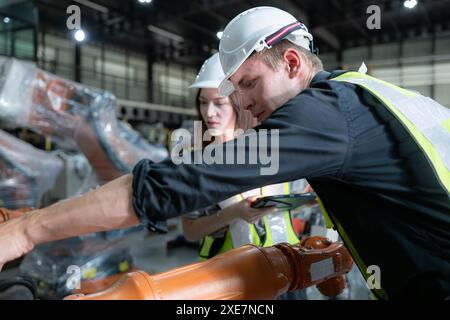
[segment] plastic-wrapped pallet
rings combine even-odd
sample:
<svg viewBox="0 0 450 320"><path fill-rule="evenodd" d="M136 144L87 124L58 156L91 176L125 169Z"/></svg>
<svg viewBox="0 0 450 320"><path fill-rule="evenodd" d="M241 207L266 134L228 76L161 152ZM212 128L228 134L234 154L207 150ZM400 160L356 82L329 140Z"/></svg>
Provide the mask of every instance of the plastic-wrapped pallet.
<svg viewBox="0 0 450 320"><path fill-rule="evenodd" d="M24 62L12 58L0 59L0 118L18 126L25 127L42 134L51 136L63 146L80 150L88 159L95 171L101 183L107 182L125 173L130 172L133 166L140 160L145 158L158 162L167 157L169 153L164 148L153 146L146 141L128 125L119 121L116 116L116 98L110 92L89 87L64 79L42 70L30 63Z"/></svg>
<svg viewBox="0 0 450 320"><path fill-rule="evenodd" d="M38 207L41 198L44 193L52 188L58 175L64 165L61 160L51 153L40 150L25 142L1 130L0 131L0 207L5 207L9 209L16 209L24 207Z"/></svg>
<svg viewBox="0 0 450 320"><path fill-rule="evenodd" d="M37 247L26 256L20 266L20 275L33 278L37 285L37 296L42 299L60 299L76 290L84 287L85 283L100 281L131 270L133 263L129 248L132 243L142 240L146 233L141 226L127 229L108 232L96 233L41 245Z"/></svg>

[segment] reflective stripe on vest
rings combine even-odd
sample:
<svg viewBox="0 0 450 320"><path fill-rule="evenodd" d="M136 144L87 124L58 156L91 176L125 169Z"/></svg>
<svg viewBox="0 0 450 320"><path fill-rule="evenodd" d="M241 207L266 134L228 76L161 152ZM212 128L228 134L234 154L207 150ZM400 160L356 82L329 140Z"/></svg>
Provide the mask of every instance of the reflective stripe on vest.
<svg viewBox="0 0 450 320"><path fill-rule="evenodd" d="M232 248L236 248L251 243L259 246L261 243L258 233L254 225L247 223L244 219L238 218L231 222L228 228L230 232L232 244ZM253 191L238 195L230 199L235 199L233 203L239 202L244 200L248 196L256 193ZM224 201L220 204L224 205Z"/></svg>
<svg viewBox="0 0 450 320"><path fill-rule="evenodd" d="M233 244L230 228L227 228L225 234L223 238L215 238L209 235L204 237L202 242L200 246L199 254L200 260L205 260L222 253L226 252L236 247ZM250 241L246 243L251 243L258 246L261 246L261 241L259 236L254 225L252 224L248 224L248 228L250 235Z"/></svg>
<svg viewBox="0 0 450 320"><path fill-rule="evenodd" d="M349 72L332 79L332 80L352 83L361 87L367 90L380 100L385 107L390 111L403 126L426 156L440 184L444 189L450 198L450 110L428 97L425 97L417 93L409 91L378 79L356 72Z"/></svg>
<svg viewBox="0 0 450 320"><path fill-rule="evenodd" d="M261 247L261 241L258 233L254 225L246 222L239 218L235 225L228 227L223 238L215 238L209 235L204 237L202 243L201 243L199 252L200 260L204 260L208 259L237 247L250 243ZM238 202L244 200L243 194L239 194L228 199L220 203L222 208L224 208L230 205ZM233 238L232 234L236 235ZM234 229L239 228L238 231ZM240 236L237 232L241 233Z"/></svg>
<svg viewBox="0 0 450 320"><path fill-rule="evenodd" d="M204 237L202 242L200 246L199 255L201 261L209 259L215 256L230 250L234 248L233 247L231 239L231 234L227 228L224 238L215 238L209 235Z"/></svg>
<svg viewBox="0 0 450 320"><path fill-rule="evenodd" d="M299 240L293 228L291 218L291 214L289 210L287 210L282 213L278 212L273 214L269 214L263 217L266 234L265 240L263 246L266 247L274 245L279 243L286 242L291 244L295 244L299 242ZM261 196L283 194L287 195L290 194L290 182L285 182L287 183L266 186L261 188Z"/></svg>

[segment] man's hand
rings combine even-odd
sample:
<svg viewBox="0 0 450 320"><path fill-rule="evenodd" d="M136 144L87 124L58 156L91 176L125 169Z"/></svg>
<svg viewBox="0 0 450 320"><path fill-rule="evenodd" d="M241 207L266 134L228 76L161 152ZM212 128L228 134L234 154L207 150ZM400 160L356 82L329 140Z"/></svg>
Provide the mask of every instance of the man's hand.
<svg viewBox="0 0 450 320"><path fill-rule="evenodd" d="M15 259L32 250L34 246L43 243L59 240L90 233L130 227L139 224L139 220L132 206L132 175L124 175L88 193L62 201L56 203L48 207L29 212L24 215L0 225L0 266L9 261Z"/></svg>
<svg viewBox="0 0 450 320"><path fill-rule="evenodd" d="M28 214L20 217L12 220L7 221L6 223L0 224L0 272L5 263L18 258L32 250L34 246L27 235L26 226L28 222Z"/></svg>

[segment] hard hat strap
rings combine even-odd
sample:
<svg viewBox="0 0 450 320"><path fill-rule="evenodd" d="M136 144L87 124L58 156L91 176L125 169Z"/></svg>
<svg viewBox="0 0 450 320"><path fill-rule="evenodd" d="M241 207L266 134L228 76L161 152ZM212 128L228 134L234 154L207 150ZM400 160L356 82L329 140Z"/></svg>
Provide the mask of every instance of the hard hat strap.
<svg viewBox="0 0 450 320"><path fill-rule="evenodd" d="M305 30L305 26L300 22L296 21L296 22L290 24L278 30L267 37L265 39L265 43L270 47L278 43L284 39L287 36L293 32L301 29Z"/></svg>
<svg viewBox="0 0 450 320"><path fill-rule="evenodd" d="M313 40L311 40L310 43L310 49L311 53L316 54L314 55L319 56L319 50L318 48L314 46Z"/></svg>

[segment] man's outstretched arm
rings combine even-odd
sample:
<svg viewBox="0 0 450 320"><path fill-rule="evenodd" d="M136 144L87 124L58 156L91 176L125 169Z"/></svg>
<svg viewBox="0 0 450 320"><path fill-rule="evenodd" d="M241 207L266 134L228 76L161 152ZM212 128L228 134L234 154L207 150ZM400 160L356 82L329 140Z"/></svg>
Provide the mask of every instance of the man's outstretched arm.
<svg viewBox="0 0 450 320"><path fill-rule="evenodd" d="M60 202L43 209L32 211L22 217L11 220L4 224L0 225L0 270L4 263L19 257L28 252L35 246L41 243L58 240L84 234L133 226L138 224L139 220L134 211L132 203L132 175L125 175L87 194Z"/></svg>

